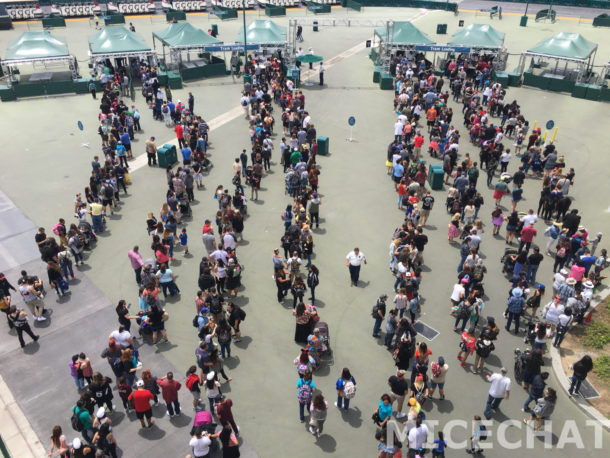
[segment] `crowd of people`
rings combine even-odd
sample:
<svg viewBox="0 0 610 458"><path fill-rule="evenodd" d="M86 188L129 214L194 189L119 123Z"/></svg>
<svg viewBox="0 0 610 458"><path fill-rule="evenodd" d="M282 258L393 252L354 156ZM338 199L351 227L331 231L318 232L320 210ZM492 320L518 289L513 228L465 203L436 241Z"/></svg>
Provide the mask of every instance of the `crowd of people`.
<svg viewBox="0 0 610 458"><path fill-rule="evenodd" d="M438 387L438 402L445 401L445 384L449 366L444 355L435 356L425 341L418 341L416 325L424 303L419 293L423 278L424 250L428 242L426 224L436 201L427 186L426 162L441 160L447 186L448 242L460 241L456 281L451 294L449 311L455 319L454 330L459 333L458 363L465 369L472 354L471 372L482 375L491 385L482 416L491 420L503 399L509 400L512 382L504 366L494 374L485 368L485 361L495 349L500 335L497 317L484 316L486 267L480 255L486 224L479 216L487 192L493 189L492 236L504 238L507 245L503 269L508 275L509 296L506 302L506 332L514 322L514 334L524 332L533 349L523 356L522 386L528 393L522 410L532 415L522 420L538 430L553 412L557 397L555 390L546 386L543 355L549 338L558 348L570 327L582 322L609 260L605 248L595 255L602 235L591 238L568 194L576 176L552 143L544 144L540 129L530 128L516 101L505 103L506 90L498 83L490 81L492 63L482 59L473 70L464 62L450 62L445 75L437 76L414 58L402 58L392 62L396 82L394 139L387 149L386 164L404 220L391 236L389 268L393 276L393 299L382 293L371 311L374 339L382 336L397 368L373 415L380 458L395 456L403 448L411 458L432 447L434 456L443 456L446 444L441 432L436 440L428 436L423 404L431 401ZM320 439L329 405L313 378L326 358L332 358L327 325L321 321L315 304L320 272L314 263L314 235L320 224L319 169L316 165L317 132L303 93L284 77L279 58L253 55L245 62L253 81L245 83L240 102L249 125L250 153L245 148L233 165L232 192L222 184L215 189L218 212L202 226L202 240L207 253L200 261L193 323L199 339L194 362L181 383L171 370L159 378L143 365L138 348L147 342L164 346L169 339L164 325L170 315L165 305L181 292L171 268L177 251L190 258L186 223L193 215L194 187L203 188L203 172L209 168L207 123L194 113L194 97L174 103L168 87L163 94L152 69L145 68L147 101L156 118L175 130L182 160L180 167L166 169L167 192L158 217L151 211L146 221L152 255L146 262L137 245L127 255L138 287L139 309L132 313L124 299L115 307L119 325L105 340L102 357L108 361L111 379L82 352L72 356L67 364L80 396L71 411L71 426L83 436L68 443L60 425L53 428L50 453L66 456L117 456L117 440L113 433L114 390L128 415L133 412L143 428L154 428L153 411L162 396L169 418L182 414L179 392L189 391L196 416L189 443L194 457L206 457L220 440L224 457L239 456L239 430L232 412L233 401L222 393L222 385L233 379L225 373L224 360L231 357L232 343L239 343L246 313L238 304L244 267L237 258L249 202L243 184L251 187L250 200L258 200L261 181L272 167L273 139L281 127L275 125L274 102L281 112L282 136L278 147L288 203L279 216L285 233L271 256L278 303L291 307L285 296L291 293L295 328L294 341L304 346L294 361L298 376L296 385L301 423L309 412L308 432ZM104 82L98 124L104 160L94 157L89 185L75 197L74 211L79 224L68 225L62 217L51 230L57 239L40 228L34 238L48 271L49 285L61 299L69 293L69 282L75 278L74 267L84 264L83 250L91 248L121 203L120 189L127 195L132 142L141 128L138 108L124 104L126 81L120 72ZM28 313L11 302L11 291L19 291L35 322L45 321L44 283L24 270L16 288L1 274L2 308L24 348L23 332L38 340L28 323ZM455 124L444 77L456 101L462 101L463 124L472 147L481 150L478 163L459 150L465 144ZM349 368L343 368L336 384L336 408L347 411L358 387ZM517 212L525 183L539 177L542 187L538 211ZM536 273L545 256L554 257L552 300L542 307L546 286L537 282ZM367 259L357 247L345 256L352 286L358 286L360 269ZM387 443L387 424L393 417L408 426L408 443ZM577 393L593 364L588 355L575 364L570 394ZM477 454L488 433L475 414L468 452ZM545 251L536 244L538 214L547 225ZM150 136L145 145L149 166L157 165L155 138ZM487 188L478 185L480 170L487 172ZM510 212L501 205L505 193L511 196ZM509 142L521 164L515 169ZM523 316L529 321L525 330L520 325ZM130 332L134 320L139 334ZM205 390L209 408L200 395Z"/></svg>
<svg viewBox="0 0 610 458"><path fill-rule="evenodd" d="M590 239L576 209L569 210L573 202L568 196L569 187L574 184L575 171L572 167L566 172L565 160L551 142L545 144L540 128L532 130L516 101L505 101L506 91L500 83L491 81L493 62L484 60L478 62L450 61L444 75L438 77L415 55L394 59L391 66L395 79L394 109L397 114L393 140L388 147L386 165L397 195L397 208L405 213L404 222L393 235L389 250L390 270L395 274L393 306L388 310L386 294L382 294L373 309L373 337L379 337L381 326L385 320L385 343L396 361L397 373L388 379L389 391L382 396L372 419L381 427L377 435L381 458L391 457L402 448L408 448L407 456L421 456L430 447L434 456L444 456L444 438L429 439L422 406L438 388L442 403L446 375L449 368L443 355L433 359L425 341L417 343L415 325L422 302L418 292L422 277L423 250L428 240L424 230L435 198L424 188L427 180L426 162L441 161L448 189L445 207L449 214L448 239L450 244L460 241L457 277L450 298L450 312L455 318L454 331L461 333L456 358L462 368L467 368L470 354L475 358L469 369L475 374L482 373L491 386L483 414L487 420L492 419L502 400L510 398L511 380L505 367L493 374L485 368L485 361L495 349L500 332L496 317L484 315L486 297L483 285L487 269L480 254L486 223L479 215L488 189L493 189L494 209L490 217L493 237L500 238L502 225L506 222L506 244L503 271L507 273L509 293L505 312L507 332L514 322L514 334L525 331L525 340L534 347L520 356L523 370L518 381L529 394L522 410L532 415L523 422L538 430L553 412L557 397L556 391L545 384L549 374L541 369L547 339L553 339L553 345L558 348L570 327L582 322L596 287L602 279L609 260L605 249L594 255L602 234ZM526 181L543 183L538 212L546 225L546 254L555 259L552 301L540 308L547 286L537 282L536 275L544 256L535 241L538 216L533 209L521 212L516 210ZM454 102L462 101L463 124L469 133L470 148L479 148L479 161L474 161L467 152L449 105L450 89ZM387 423L394 416L398 421L406 417L409 444L387 444ZM479 441L485 440L487 433L480 416L475 415L467 452L480 453ZM575 365L570 394L575 393L592 366L591 358L587 356ZM514 172L509 172L512 146L520 163ZM504 194L512 196L510 212L501 206ZM486 188L479 186L480 171L487 173ZM528 322L525 329L520 328L520 318L525 316ZM404 400L408 400L409 412L403 412ZM516 238L519 242L518 249L511 248ZM423 117L428 131L424 133ZM406 377L411 368L410 382ZM443 90L447 78L448 90ZM537 405L530 410L532 400Z"/></svg>

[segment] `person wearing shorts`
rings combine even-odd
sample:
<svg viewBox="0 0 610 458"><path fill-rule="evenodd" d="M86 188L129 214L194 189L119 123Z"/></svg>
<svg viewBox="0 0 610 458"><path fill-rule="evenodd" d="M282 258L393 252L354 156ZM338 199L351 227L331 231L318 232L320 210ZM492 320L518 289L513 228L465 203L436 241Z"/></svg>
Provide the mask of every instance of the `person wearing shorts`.
<svg viewBox="0 0 610 458"><path fill-rule="evenodd" d="M388 384L391 389L390 395L391 405L395 401L397 401L397 411L396 418L398 419L407 416L402 410L405 396L409 391L409 385L405 378L406 370L399 370L395 375L391 376L388 380Z"/></svg>
<svg viewBox="0 0 610 458"><path fill-rule="evenodd" d="M154 420L152 420L152 410L150 405L150 401L154 400L153 394L148 390L144 388L144 383L142 380L138 380L136 384L136 391L132 393L128 398L133 401L137 417L140 420L142 428L148 427L150 428L154 424Z"/></svg>
<svg viewBox="0 0 610 458"><path fill-rule="evenodd" d="M440 400L444 400L444 393L445 377L448 370L448 366L445 362L444 358L441 355L435 365L436 375L433 373L431 373L430 380L430 386L429 393L428 397L432 398L437 386L439 390Z"/></svg>
<svg viewBox="0 0 610 458"><path fill-rule="evenodd" d="M227 306L228 313L229 311L229 316L228 320L229 324L234 330L233 341L236 342L241 342L240 324L244 315L243 311L239 307L232 303Z"/></svg>

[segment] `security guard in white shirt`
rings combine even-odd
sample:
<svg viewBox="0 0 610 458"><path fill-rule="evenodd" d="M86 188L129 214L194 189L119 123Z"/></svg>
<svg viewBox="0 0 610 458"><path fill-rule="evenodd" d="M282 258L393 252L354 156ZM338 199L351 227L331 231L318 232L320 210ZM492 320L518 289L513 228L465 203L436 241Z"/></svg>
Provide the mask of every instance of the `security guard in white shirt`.
<svg viewBox="0 0 610 458"><path fill-rule="evenodd" d="M351 281L352 286L358 286L359 275L361 266L362 263L367 264L366 258L364 254L360 252L359 248L355 247L353 251L349 252L346 257L346 265L349 269Z"/></svg>

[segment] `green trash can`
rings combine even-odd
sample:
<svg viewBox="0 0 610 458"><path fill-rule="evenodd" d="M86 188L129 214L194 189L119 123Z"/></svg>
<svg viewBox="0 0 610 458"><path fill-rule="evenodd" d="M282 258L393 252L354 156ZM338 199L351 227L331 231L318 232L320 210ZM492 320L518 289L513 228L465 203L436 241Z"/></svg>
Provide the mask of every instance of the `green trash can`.
<svg viewBox="0 0 610 458"><path fill-rule="evenodd" d="M243 78L243 80L244 84L253 82L252 81L252 75L248 73L244 73Z"/></svg>
<svg viewBox="0 0 610 458"><path fill-rule="evenodd" d="M212 24L211 29L211 35L215 38L217 37L218 33L218 25L216 24Z"/></svg>
<svg viewBox="0 0 610 458"><path fill-rule="evenodd" d="M524 15L520 17L520 26L522 27L526 27L527 25L528 20L528 16Z"/></svg>
<svg viewBox="0 0 610 458"><path fill-rule="evenodd" d="M318 26L318 22L319 21L315 20L313 22L313 30L314 32L318 32L319 30Z"/></svg>
<svg viewBox="0 0 610 458"><path fill-rule="evenodd" d="M318 137L317 142L318 147L317 152L318 155L326 156L329 152L329 138L327 137Z"/></svg>
<svg viewBox="0 0 610 458"><path fill-rule="evenodd" d="M446 34L447 32L447 24L437 24L437 26L436 33L439 35Z"/></svg>
<svg viewBox="0 0 610 458"><path fill-rule="evenodd" d="M428 174L428 182L432 190L441 190L443 187L444 172L440 164L430 164Z"/></svg>
<svg viewBox="0 0 610 458"><path fill-rule="evenodd" d="M159 167L165 168L172 165L177 162L177 154L175 145L166 144L159 148L158 148L157 152L157 156Z"/></svg>

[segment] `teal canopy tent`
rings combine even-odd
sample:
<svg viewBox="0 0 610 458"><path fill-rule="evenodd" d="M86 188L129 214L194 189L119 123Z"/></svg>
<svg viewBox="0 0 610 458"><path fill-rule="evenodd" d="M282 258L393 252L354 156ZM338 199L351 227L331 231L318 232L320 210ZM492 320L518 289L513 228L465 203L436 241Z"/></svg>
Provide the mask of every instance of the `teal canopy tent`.
<svg viewBox="0 0 610 458"><path fill-rule="evenodd" d="M89 36L89 45L92 58L113 58L145 56L153 56L154 52L142 37L122 26L112 26L104 28L96 34Z"/></svg>

